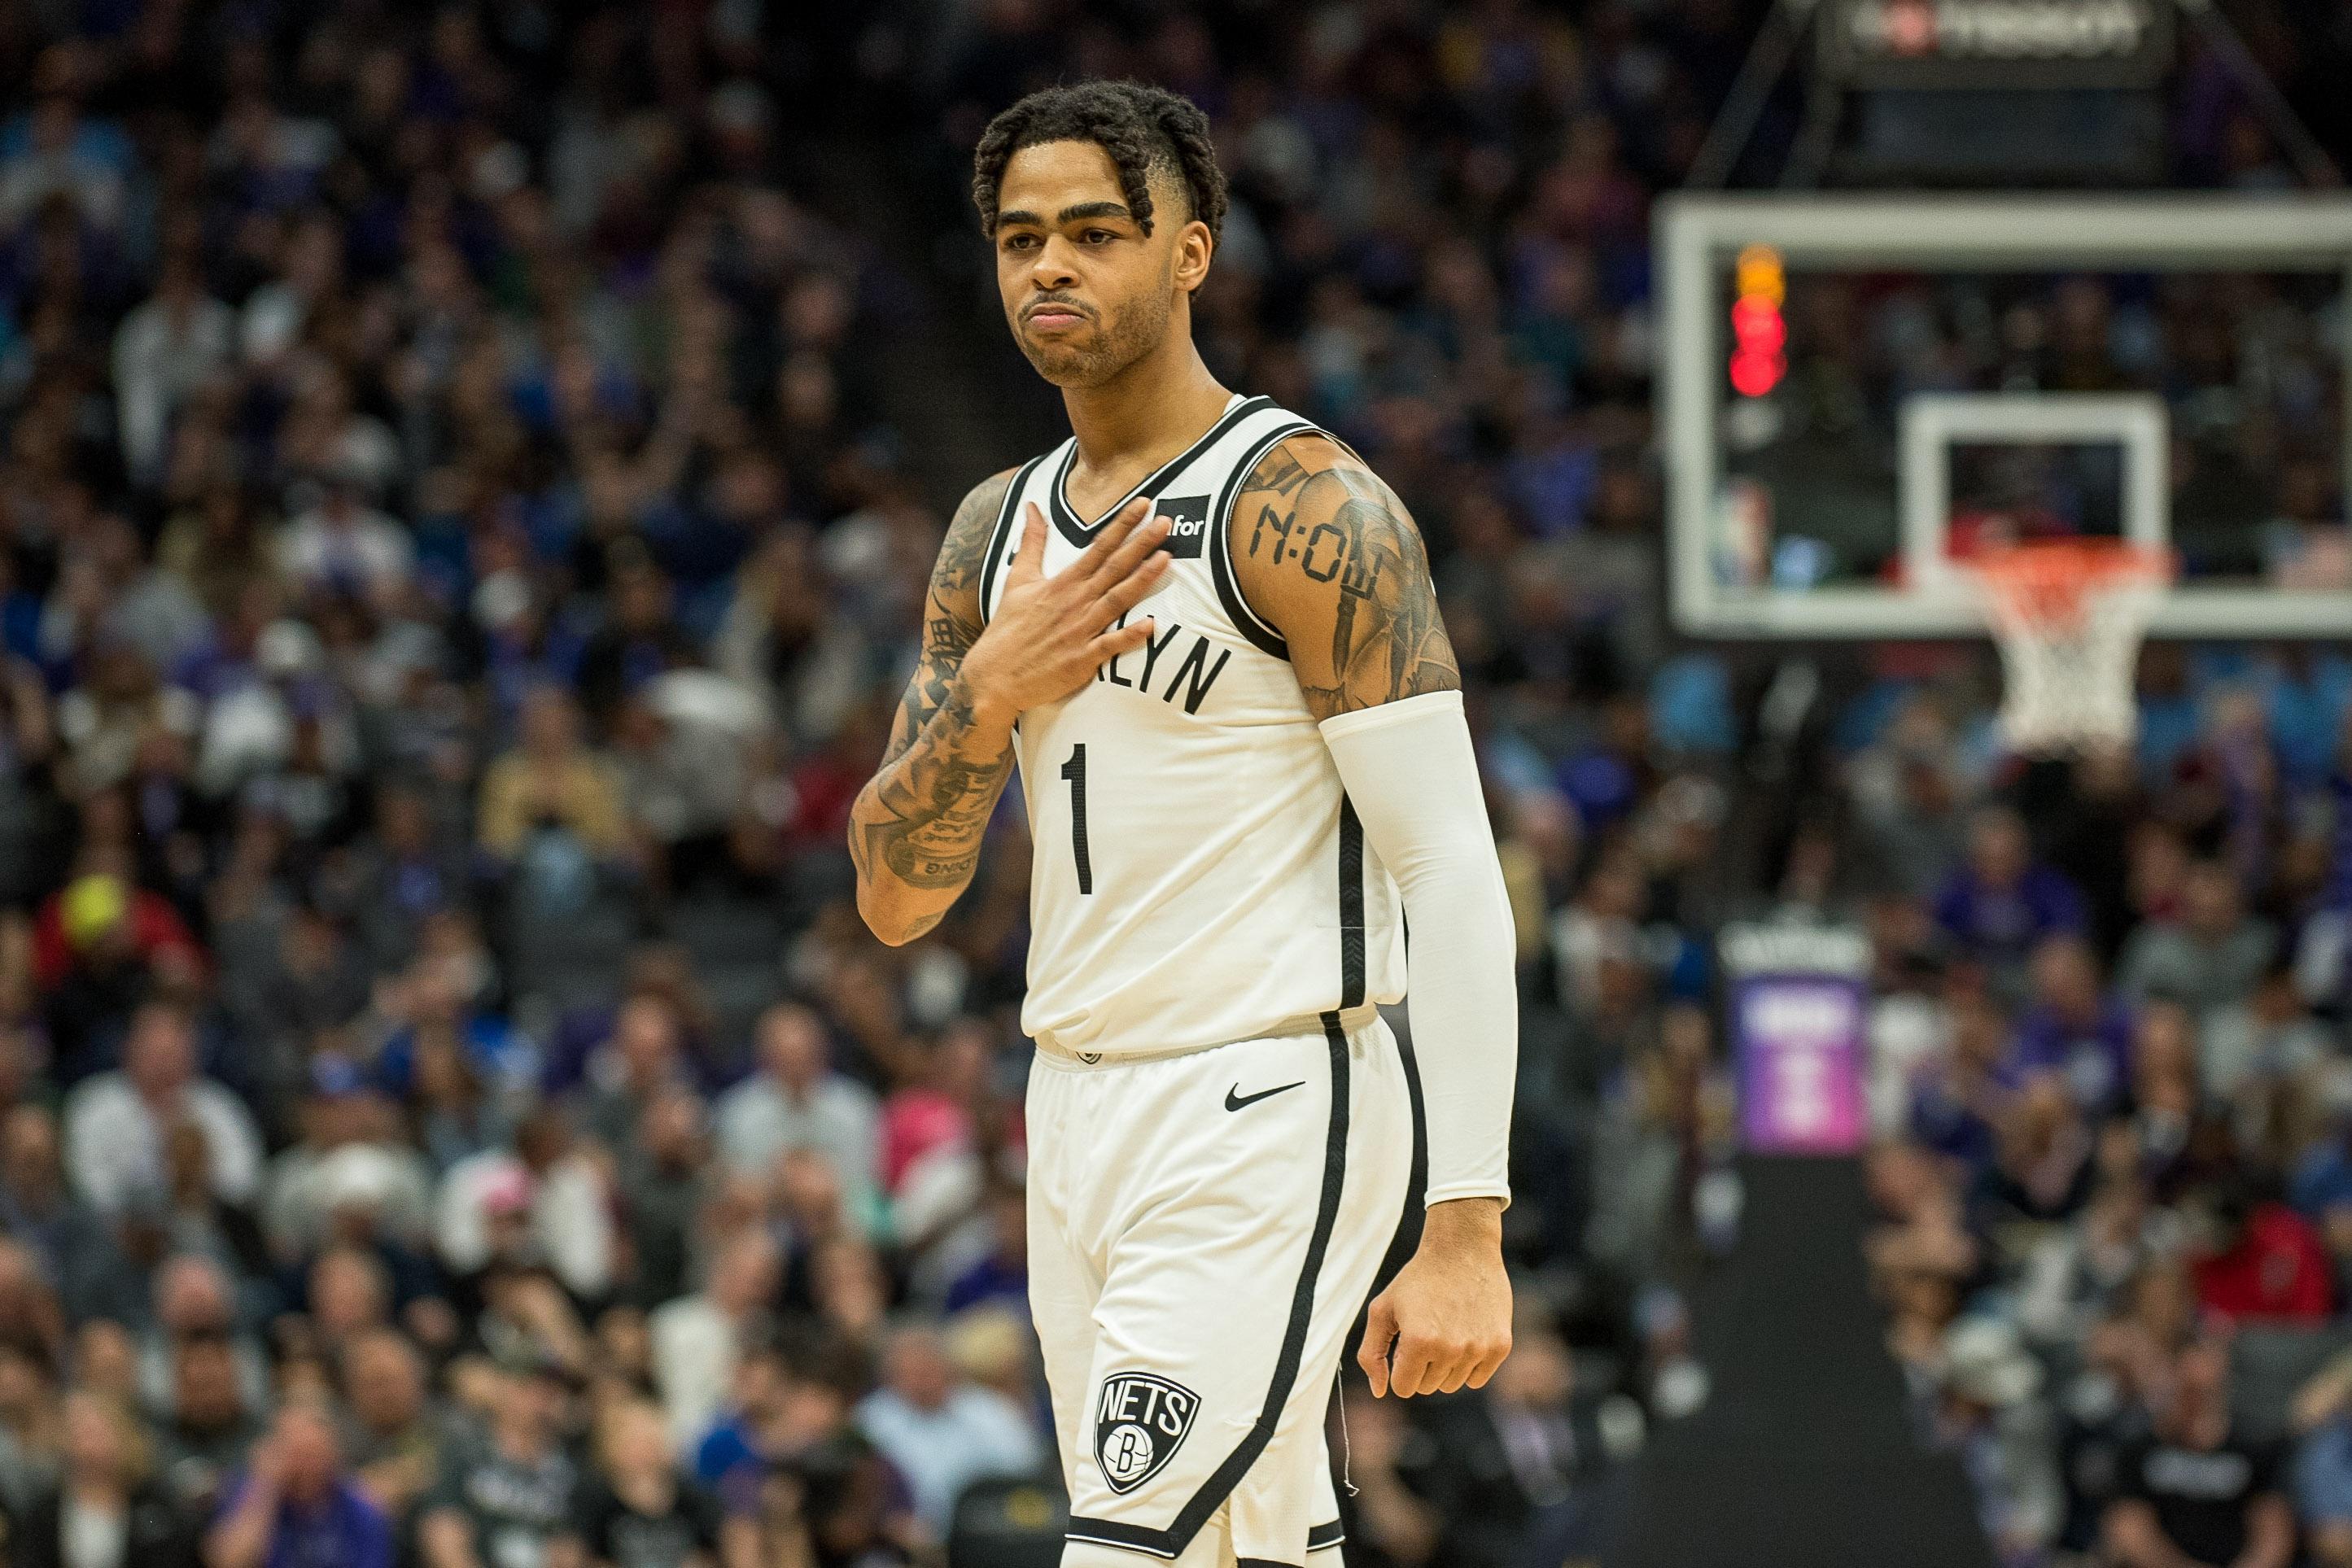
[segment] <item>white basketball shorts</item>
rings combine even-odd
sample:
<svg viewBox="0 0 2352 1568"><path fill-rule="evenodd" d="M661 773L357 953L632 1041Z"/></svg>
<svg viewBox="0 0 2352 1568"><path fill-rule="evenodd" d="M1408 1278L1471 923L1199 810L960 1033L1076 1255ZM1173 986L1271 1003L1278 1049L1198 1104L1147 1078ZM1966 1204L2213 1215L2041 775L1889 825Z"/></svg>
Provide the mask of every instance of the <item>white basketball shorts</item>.
<svg viewBox="0 0 2352 1568"><path fill-rule="evenodd" d="M1027 1089L1029 1286L1072 1503L1064 1566L1134 1563L1138 1554L1181 1563L1338 1567L1340 1528L1324 1430L1339 1359L1401 1218L1412 1145L1409 1093L1394 1036L1368 1009L1353 1029L1326 1014L1321 1031L1248 1040L1165 1057L1087 1061L1041 1049Z"/></svg>

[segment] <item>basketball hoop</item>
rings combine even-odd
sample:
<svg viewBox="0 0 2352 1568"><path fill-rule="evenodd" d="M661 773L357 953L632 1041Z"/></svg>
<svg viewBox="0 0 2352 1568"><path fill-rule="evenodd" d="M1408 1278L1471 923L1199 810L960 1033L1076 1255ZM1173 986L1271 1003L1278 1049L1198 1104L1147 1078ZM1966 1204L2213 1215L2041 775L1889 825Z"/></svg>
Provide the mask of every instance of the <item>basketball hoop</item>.
<svg viewBox="0 0 2352 1568"><path fill-rule="evenodd" d="M2000 725L2008 746L2021 752L2075 751L2101 744L2127 746L2137 731L2136 670L2138 649L2174 572L2168 551L2108 539L2069 538L2013 545L1962 562L1984 596L1989 624L2001 653L2005 677Z"/></svg>

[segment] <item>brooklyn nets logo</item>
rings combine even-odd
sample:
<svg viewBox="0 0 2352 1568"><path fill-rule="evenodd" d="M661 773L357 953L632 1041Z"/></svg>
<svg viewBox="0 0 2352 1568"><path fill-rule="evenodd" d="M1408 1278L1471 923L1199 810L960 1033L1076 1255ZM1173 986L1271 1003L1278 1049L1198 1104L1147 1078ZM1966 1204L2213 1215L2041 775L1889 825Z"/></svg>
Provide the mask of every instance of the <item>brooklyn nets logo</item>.
<svg viewBox="0 0 2352 1568"><path fill-rule="evenodd" d="M1105 1378L1098 1401L1095 1445L1100 1470L1113 1491L1124 1495L1143 1484L1165 1467L1188 1434L1198 1408L1198 1396L1172 1381L1147 1373L1114 1373Z"/></svg>

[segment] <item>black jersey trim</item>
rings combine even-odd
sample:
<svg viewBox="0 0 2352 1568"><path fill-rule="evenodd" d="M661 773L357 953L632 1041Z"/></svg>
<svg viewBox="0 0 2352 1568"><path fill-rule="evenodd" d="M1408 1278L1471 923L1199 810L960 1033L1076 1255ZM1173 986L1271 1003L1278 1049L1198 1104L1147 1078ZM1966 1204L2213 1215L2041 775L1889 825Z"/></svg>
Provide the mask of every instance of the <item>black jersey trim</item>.
<svg viewBox="0 0 2352 1568"><path fill-rule="evenodd" d="M1367 984L1367 962L1364 883L1364 840L1360 821L1351 800L1343 794L1340 804L1338 846L1339 905L1340 928L1341 1010L1353 1009L1363 1004Z"/></svg>
<svg viewBox="0 0 2352 1568"><path fill-rule="evenodd" d="M1161 1559L1174 1559L1181 1549L1166 1544L1170 1532L1123 1524L1118 1521L1073 1519L1065 1533L1066 1541L1104 1545L1141 1552Z"/></svg>
<svg viewBox="0 0 2352 1568"><path fill-rule="evenodd" d="M1095 530L1139 495L1155 499L1180 472L1246 417L1275 405L1270 396L1249 398L1229 409L1211 428L1178 455L1157 469L1090 523L1081 522L1067 503L1065 486L1077 449L1073 439L1047 486L1049 511L1057 530L1072 543L1082 547L1091 542Z"/></svg>
<svg viewBox="0 0 2352 1568"><path fill-rule="evenodd" d="M1160 1531L1122 1521L1074 1516L1068 1521L1065 1538L1129 1549L1167 1559L1178 1556L1223 1502L1269 1444L1295 1386L1303 1359L1318 1283L1335 1227L1345 1179L1350 1111L1349 1042L1338 1011L1320 1015L1329 1051L1331 1093L1322 1183L1313 1228L1292 1298L1286 1332L1261 1410L1253 1427L1195 1494L1180 1509L1169 1528Z"/></svg>
<svg viewBox="0 0 2352 1568"><path fill-rule="evenodd" d="M1276 629L1257 615L1240 591L1231 557L1230 530L1231 512L1244 484L1265 455L1281 441L1301 434L1323 434L1317 425L1296 420L1277 427L1254 442L1232 471L1211 510L1211 531L1204 549L1210 559L1214 587L1227 614L1246 639L1270 656L1286 661L1289 656L1286 641Z"/></svg>
<svg viewBox="0 0 2352 1568"><path fill-rule="evenodd" d="M1311 1552L1338 1546L1345 1542L1346 1537L1342 1522L1336 1519L1326 1523L1310 1528L1307 1540L1307 1550Z"/></svg>
<svg viewBox="0 0 2352 1568"><path fill-rule="evenodd" d="M1011 528L1022 497L1034 470L1045 460L1043 454L1021 466L1012 480L998 517L991 530L980 583L980 615L983 625L989 621L993 586L1002 569L1009 565L1010 557L1017 553L1018 537Z"/></svg>

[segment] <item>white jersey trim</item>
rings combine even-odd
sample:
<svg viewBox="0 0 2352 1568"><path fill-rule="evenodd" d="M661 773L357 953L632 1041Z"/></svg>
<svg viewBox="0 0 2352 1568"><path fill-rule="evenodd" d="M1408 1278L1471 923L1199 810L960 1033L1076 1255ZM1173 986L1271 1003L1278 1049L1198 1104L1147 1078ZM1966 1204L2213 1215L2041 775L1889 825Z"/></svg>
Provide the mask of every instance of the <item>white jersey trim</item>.
<svg viewBox="0 0 2352 1568"><path fill-rule="evenodd" d="M1024 463L1012 476L999 516L990 531L980 584L980 618L984 626L990 618L995 580L1001 567L1011 556L1004 545L1032 474L1044 460L1044 454Z"/></svg>

